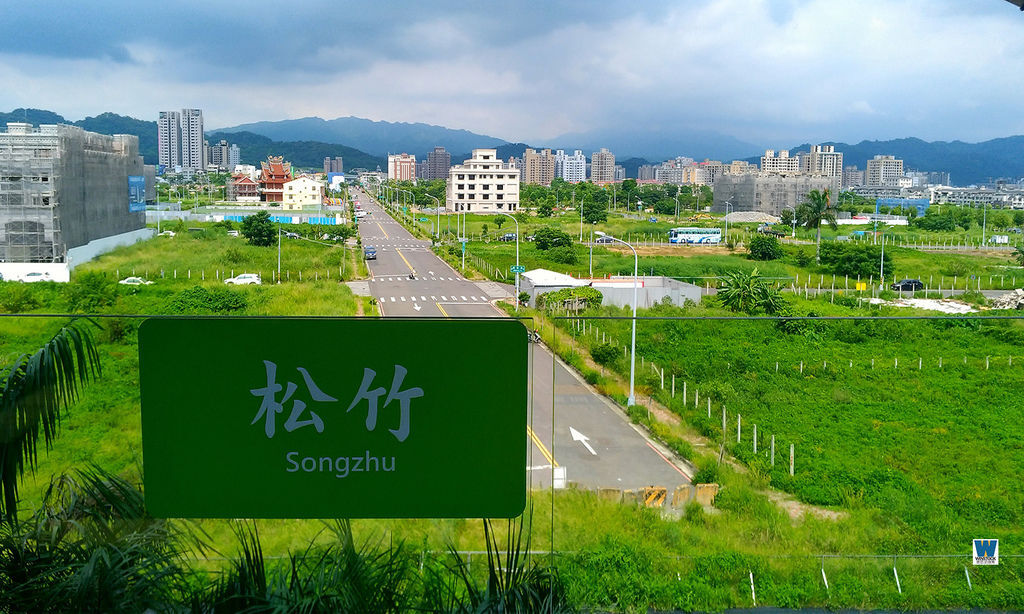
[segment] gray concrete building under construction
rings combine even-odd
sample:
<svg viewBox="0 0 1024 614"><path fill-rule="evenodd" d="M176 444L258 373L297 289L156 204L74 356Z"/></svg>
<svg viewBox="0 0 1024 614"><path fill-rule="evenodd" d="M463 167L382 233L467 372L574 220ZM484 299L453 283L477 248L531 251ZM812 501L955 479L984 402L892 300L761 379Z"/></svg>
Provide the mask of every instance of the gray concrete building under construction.
<svg viewBox="0 0 1024 614"><path fill-rule="evenodd" d="M8 123L6 131L0 133L0 271L6 280L16 279L29 269L47 271L47 278L60 282L74 266L118 245L132 243L152 234L145 227L145 173L136 135L107 136L66 125L42 125L35 127L26 123Z"/></svg>

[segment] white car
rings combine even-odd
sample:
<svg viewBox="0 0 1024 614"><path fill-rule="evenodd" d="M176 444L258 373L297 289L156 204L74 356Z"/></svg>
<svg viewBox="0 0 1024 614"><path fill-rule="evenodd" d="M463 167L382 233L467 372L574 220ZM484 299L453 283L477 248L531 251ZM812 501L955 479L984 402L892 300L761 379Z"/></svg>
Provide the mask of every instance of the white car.
<svg viewBox="0 0 1024 614"><path fill-rule="evenodd" d="M128 277L124 279L119 281L118 283L124 285L150 285L154 283L154 282L146 280L140 277Z"/></svg>
<svg viewBox="0 0 1024 614"><path fill-rule="evenodd" d="M238 230L228 230L227 233L228 236L237 237L241 236L240 235Z"/></svg>
<svg viewBox="0 0 1024 614"><path fill-rule="evenodd" d="M177 234L175 232L170 230L166 230L159 233L157 236L162 236L173 237Z"/></svg>
<svg viewBox="0 0 1024 614"><path fill-rule="evenodd" d="M29 283L33 282L46 281L52 281L52 278L49 272L29 272L21 277L20 281Z"/></svg>
<svg viewBox="0 0 1024 614"><path fill-rule="evenodd" d="M253 274L245 273L231 278L225 279L223 283L234 285L261 285L261 279L259 274Z"/></svg>

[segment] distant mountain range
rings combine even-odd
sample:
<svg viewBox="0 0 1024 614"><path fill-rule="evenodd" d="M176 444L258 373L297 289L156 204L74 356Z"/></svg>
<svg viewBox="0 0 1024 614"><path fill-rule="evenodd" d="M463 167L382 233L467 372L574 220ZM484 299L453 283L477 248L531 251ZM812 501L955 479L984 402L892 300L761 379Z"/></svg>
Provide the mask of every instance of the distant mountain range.
<svg viewBox="0 0 1024 614"><path fill-rule="evenodd" d="M385 157L389 154L410 153L421 159L436 146L443 146L450 152L470 151L475 148L495 147L507 143L503 139L422 123L396 123L351 117L344 117L328 120L317 117L299 119L250 123L228 128L222 128L217 132L228 133L245 131L265 136L278 141L318 141L349 145L376 156Z"/></svg>
<svg viewBox="0 0 1024 614"><path fill-rule="evenodd" d="M499 158L521 157L530 144L507 142L496 137L420 123L396 123L349 117L327 120L315 118L258 122L207 132L209 142L225 139L240 146L244 163L257 163L270 155L282 155L298 167L321 168L324 157L343 156L346 168L385 168L387 153L413 153L421 160L437 145L451 151L453 164L468 158L473 148L496 147ZM881 153L903 159L905 170L948 171L955 186L982 183L998 178L1018 178L1024 175L1024 136L1012 136L978 143L952 142L928 142L915 138L862 142L855 144L829 142L844 153L844 163L864 170L867 160ZM698 159L711 158L725 161L740 158L759 163L760 153L754 145L711 132L680 132L673 129L641 131L622 130L610 132L593 132L562 136L532 148L546 147L583 150L588 156L602 146L617 154L629 177L636 177L638 166L684 155ZM49 110L17 109L9 113L0 113L0 125L13 120L34 123L66 123L104 134L136 134L140 140L140 151L149 165L157 162L157 123L109 113L72 122ZM791 152L809 151L810 143L789 148Z"/></svg>

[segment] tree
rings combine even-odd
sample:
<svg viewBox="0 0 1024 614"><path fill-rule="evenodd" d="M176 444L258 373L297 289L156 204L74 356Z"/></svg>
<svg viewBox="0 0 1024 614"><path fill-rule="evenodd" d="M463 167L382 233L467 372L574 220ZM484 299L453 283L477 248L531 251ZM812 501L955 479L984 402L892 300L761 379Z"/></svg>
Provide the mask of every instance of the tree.
<svg viewBox="0 0 1024 614"><path fill-rule="evenodd" d="M1017 261L1020 266L1024 267L1024 247L1018 245L1013 252L1013 256Z"/></svg>
<svg viewBox="0 0 1024 614"><path fill-rule="evenodd" d="M792 209L786 209L781 212L780 217L780 223L784 225L788 226L792 224L794 215Z"/></svg>
<svg viewBox="0 0 1024 614"><path fill-rule="evenodd" d="M751 272L735 271L728 273L722 281L717 294L719 299L725 307L733 311L754 314L763 311L768 314L778 313L786 304L778 288L771 285L769 281L761 277L756 267Z"/></svg>
<svg viewBox="0 0 1024 614"><path fill-rule="evenodd" d="M785 254L778 239L774 236L759 234L752 237L748 244L748 250L751 259L765 261L778 259Z"/></svg>
<svg viewBox="0 0 1024 614"><path fill-rule="evenodd" d="M867 278L873 274L878 274L882 258L884 257L884 271L892 270L892 250L885 251L883 256L882 246L863 243L841 243L833 242L822 245L821 256L821 265L827 271L836 275Z"/></svg>
<svg viewBox="0 0 1024 614"><path fill-rule="evenodd" d="M506 219L505 216L497 215L493 217L493 222L496 227L500 231L502 225L505 223Z"/></svg>
<svg viewBox="0 0 1024 614"><path fill-rule="evenodd" d="M572 247L572 237L558 228L553 226L543 226L534 233L534 242L538 250L546 250L557 247Z"/></svg>
<svg viewBox="0 0 1024 614"><path fill-rule="evenodd" d="M80 387L100 375L100 358L91 336L71 323L62 328L43 346L30 356L22 354L13 363L0 371L0 476L0 520L12 524L17 520L18 478L23 478L25 467L34 472L37 462L36 450L41 428L45 447L48 451L56 437L60 410L77 400Z"/></svg>
<svg viewBox="0 0 1024 614"><path fill-rule="evenodd" d="M261 211L253 215L246 217L241 224L241 232L247 239L250 245L265 247L273 245L275 242L276 231L273 223L270 218L269 213L265 211Z"/></svg>
<svg viewBox="0 0 1024 614"><path fill-rule="evenodd" d="M547 199L542 200L538 207L537 214L540 217L552 217L554 208L553 203L552 203L548 197Z"/></svg>
<svg viewBox="0 0 1024 614"><path fill-rule="evenodd" d="M588 199L590 202L581 203L583 210L583 215L586 222L591 223L603 222L607 221L607 210L604 204L596 202L592 199Z"/></svg>
<svg viewBox="0 0 1024 614"><path fill-rule="evenodd" d="M808 228L816 228L816 262L820 262L820 255L821 235L820 228L822 223L828 223L835 230L837 226L835 211L830 202L830 191L827 189L823 191L815 190L810 191L805 200L797 209L797 216L801 224Z"/></svg>
<svg viewBox="0 0 1024 614"><path fill-rule="evenodd" d="M1017 210L1013 214L1013 222L1017 227L1024 226L1024 211Z"/></svg>

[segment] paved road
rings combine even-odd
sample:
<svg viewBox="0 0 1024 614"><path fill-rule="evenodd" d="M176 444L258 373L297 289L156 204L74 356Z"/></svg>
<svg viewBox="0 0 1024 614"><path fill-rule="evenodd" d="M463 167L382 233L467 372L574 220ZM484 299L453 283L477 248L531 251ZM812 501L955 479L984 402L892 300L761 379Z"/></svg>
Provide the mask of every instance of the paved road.
<svg viewBox="0 0 1024 614"><path fill-rule="evenodd" d="M671 488L689 481L682 468L670 460L671 454L642 436L610 401L592 391L578 376L559 361L542 344L533 344L529 353L530 372L528 465L531 487L560 486L560 476L583 487L636 488L653 485ZM500 317L504 315L491 302L508 292L492 282L470 282L430 251L430 242L415 238L363 192L357 192L357 200L369 214L360 220L359 227L363 245L377 247L377 259L368 262L372 278L368 285L370 294L377 298L384 317ZM586 443L573 439L571 428L587 438Z"/></svg>

